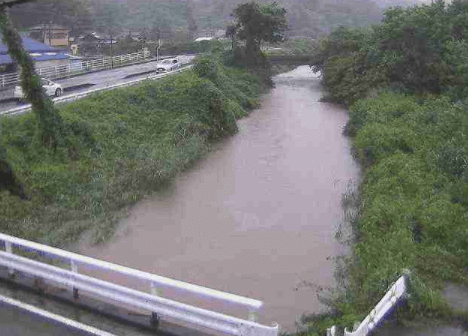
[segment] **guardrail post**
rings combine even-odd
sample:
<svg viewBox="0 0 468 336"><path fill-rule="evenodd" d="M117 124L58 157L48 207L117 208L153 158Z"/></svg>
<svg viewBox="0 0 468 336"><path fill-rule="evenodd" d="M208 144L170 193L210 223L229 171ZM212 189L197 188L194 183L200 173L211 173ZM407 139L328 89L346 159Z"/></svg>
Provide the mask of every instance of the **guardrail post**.
<svg viewBox="0 0 468 336"><path fill-rule="evenodd" d="M150 324L153 328L158 329L159 323L159 317L157 313L153 312L151 312L150 320ZM155 296L161 296L162 294L162 290L158 288L154 282L151 282L151 294Z"/></svg>
<svg viewBox="0 0 468 336"><path fill-rule="evenodd" d="M78 267L74 260L70 260L71 271L74 273L78 273ZM74 299L78 299L79 295L78 290L79 289L73 286L72 285L72 290Z"/></svg>
<svg viewBox="0 0 468 336"><path fill-rule="evenodd" d="M11 242L7 241L5 241L5 252L13 255L12 246ZM8 272L10 277L14 277L15 276L15 272L13 268L8 267Z"/></svg>
<svg viewBox="0 0 468 336"><path fill-rule="evenodd" d="M252 322L257 322L258 318L258 313L257 311L253 309L249 309L248 316L248 320Z"/></svg>

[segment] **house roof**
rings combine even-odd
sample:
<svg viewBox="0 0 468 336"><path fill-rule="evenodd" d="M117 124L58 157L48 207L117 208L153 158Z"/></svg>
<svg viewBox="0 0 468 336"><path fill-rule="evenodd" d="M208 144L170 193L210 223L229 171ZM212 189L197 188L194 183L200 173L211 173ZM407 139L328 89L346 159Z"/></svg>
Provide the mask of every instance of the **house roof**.
<svg viewBox="0 0 468 336"><path fill-rule="evenodd" d="M25 35L21 34L20 35L20 36L22 40L23 47L30 53L35 52L56 52L60 51L60 49L50 46L40 42L34 40ZM7 53L7 49L6 45L1 42L0 43L0 54L5 54Z"/></svg>
<svg viewBox="0 0 468 336"><path fill-rule="evenodd" d="M110 39L110 35L106 34L102 34L97 32L86 32L88 33L81 34L78 38L78 39L85 40L101 40Z"/></svg>
<svg viewBox="0 0 468 336"><path fill-rule="evenodd" d="M21 34L21 38L23 43L23 47L29 52L34 61L41 61L52 60L67 59L66 51L41 43ZM7 46L0 42L0 64L4 64L13 63L10 57L7 53Z"/></svg>
<svg viewBox="0 0 468 336"><path fill-rule="evenodd" d="M40 30L47 29L48 31L49 27L51 30L65 30L69 31L69 29L65 27L53 24L52 25L46 24L42 24L44 25L39 25L32 27L28 28L28 30Z"/></svg>
<svg viewBox="0 0 468 336"><path fill-rule="evenodd" d="M53 55L41 54L37 56L31 56L34 61L39 61L56 60L67 59L69 58L65 52L60 52ZM13 62L9 55L5 54L0 54L0 64L8 64L13 63Z"/></svg>

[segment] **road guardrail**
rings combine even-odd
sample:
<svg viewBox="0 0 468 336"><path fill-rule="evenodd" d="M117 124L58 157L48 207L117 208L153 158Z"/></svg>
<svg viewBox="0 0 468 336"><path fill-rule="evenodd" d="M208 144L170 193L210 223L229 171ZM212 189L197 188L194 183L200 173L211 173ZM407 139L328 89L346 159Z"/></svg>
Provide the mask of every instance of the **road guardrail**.
<svg viewBox="0 0 468 336"><path fill-rule="evenodd" d="M90 60L72 60L67 64L50 67L40 68L36 69L36 73L40 76L50 79L65 78L74 75L88 73L95 71L128 65L146 60L150 58L150 52L146 50L140 52L110 57L103 57ZM19 72L14 72L0 75L0 88L5 88L14 86L20 82Z"/></svg>

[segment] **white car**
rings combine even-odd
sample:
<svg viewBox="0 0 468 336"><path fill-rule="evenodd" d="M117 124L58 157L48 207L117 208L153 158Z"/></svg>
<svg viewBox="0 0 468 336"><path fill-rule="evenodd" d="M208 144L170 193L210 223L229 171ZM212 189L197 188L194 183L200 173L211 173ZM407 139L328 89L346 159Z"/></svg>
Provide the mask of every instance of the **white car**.
<svg viewBox="0 0 468 336"><path fill-rule="evenodd" d="M54 96L58 97L62 95L63 89L61 85L44 78L41 78L42 82L42 85L45 90L46 94L50 96ZM14 98L21 100L25 98L22 88L18 84L15 88L14 93Z"/></svg>
<svg viewBox="0 0 468 336"><path fill-rule="evenodd" d="M156 68L157 72L165 72L174 70L179 68L181 66L180 65L177 58L172 58L170 59L165 59L157 63Z"/></svg>

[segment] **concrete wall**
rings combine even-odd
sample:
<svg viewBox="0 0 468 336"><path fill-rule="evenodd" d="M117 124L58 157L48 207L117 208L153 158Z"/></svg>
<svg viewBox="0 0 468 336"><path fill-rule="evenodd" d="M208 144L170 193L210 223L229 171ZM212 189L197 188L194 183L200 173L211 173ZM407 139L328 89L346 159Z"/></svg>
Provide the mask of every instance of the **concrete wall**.
<svg viewBox="0 0 468 336"><path fill-rule="evenodd" d="M5 90L0 90L0 100L11 99L13 98L14 88L13 86L13 88L3 89Z"/></svg>

